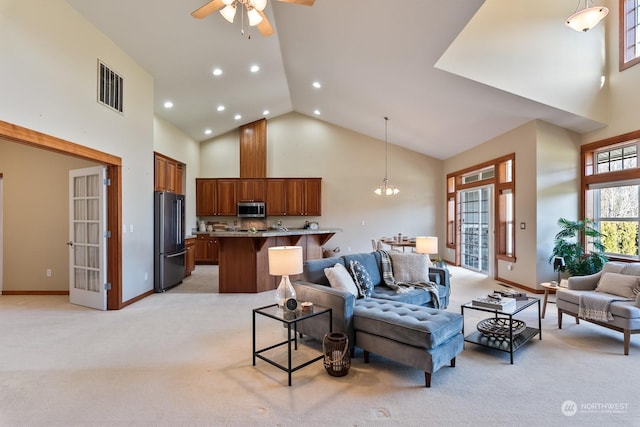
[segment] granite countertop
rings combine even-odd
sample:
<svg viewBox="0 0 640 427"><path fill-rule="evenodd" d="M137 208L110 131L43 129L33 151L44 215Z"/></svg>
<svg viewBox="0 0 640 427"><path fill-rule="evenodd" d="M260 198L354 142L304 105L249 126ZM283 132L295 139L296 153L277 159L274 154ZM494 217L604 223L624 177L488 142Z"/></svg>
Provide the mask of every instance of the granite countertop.
<svg viewBox="0 0 640 427"><path fill-rule="evenodd" d="M192 234L197 235L202 235L202 234L220 237L275 237L279 236L302 235L327 234L343 231L341 229L333 228L310 230L312 229L294 228L290 228L285 230L277 229L269 229L265 231L250 232L248 231L217 231L205 232L193 231Z"/></svg>

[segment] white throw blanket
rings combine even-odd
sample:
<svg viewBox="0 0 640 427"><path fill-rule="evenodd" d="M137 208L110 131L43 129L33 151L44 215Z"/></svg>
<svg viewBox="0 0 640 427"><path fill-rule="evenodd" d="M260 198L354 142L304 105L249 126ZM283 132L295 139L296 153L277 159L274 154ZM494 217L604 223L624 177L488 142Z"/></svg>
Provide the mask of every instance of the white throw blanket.
<svg viewBox="0 0 640 427"><path fill-rule="evenodd" d="M614 295L598 292L588 292L580 295L579 300L579 307L578 316L581 318L603 322L607 322L614 319L610 311L610 304L616 301L627 301L630 299Z"/></svg>

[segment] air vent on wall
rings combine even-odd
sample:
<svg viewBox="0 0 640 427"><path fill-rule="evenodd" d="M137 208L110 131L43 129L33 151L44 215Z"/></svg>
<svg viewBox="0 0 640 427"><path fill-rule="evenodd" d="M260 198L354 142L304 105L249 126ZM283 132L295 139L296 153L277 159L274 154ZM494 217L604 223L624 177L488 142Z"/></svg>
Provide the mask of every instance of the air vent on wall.
<svg viewBox="0 0 640 427"><path fill-rule="evenodd" d="M98 102L118 112L123 113L123 78L99 60L98 63L99 67L98 74Z"/></svg>

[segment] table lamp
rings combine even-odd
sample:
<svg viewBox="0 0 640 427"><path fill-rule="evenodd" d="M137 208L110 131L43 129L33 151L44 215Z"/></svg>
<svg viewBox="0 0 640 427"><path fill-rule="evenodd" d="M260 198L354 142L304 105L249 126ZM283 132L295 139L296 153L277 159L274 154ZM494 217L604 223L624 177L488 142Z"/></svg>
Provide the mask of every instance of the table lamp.
<svg viewBox="0 0 640 427"><path fill-rule="evenodd" d="M558 276L557 283L558 287L560 284L561 278L560 278L562 270L563 272L565 268L565 263L564 258L559 256L555 256L553 260L553 266L555 271L557 271Z"/></svg>
<svg viewBox="0 0 640 427"><path fill-rule="evenodd" d="M420 236L416 238L416 252L422 254L426 254L427 258L431 262L429 258L429 254L437 254L438 250L438 238L431 236Z"/></svg>
<svg viewBox="0 0 640 427"><path fill-rule="evenodd" d="M300 246L282 246L278 247L272 247L268 249L268 253L269 275L282 275L281 282L276 290L276 294L275 298L279 308L283 308L285 301L290 298L296 298L295 290L290 282L289 275L298 274L302 273L303 269L303 248Z"/></svg>

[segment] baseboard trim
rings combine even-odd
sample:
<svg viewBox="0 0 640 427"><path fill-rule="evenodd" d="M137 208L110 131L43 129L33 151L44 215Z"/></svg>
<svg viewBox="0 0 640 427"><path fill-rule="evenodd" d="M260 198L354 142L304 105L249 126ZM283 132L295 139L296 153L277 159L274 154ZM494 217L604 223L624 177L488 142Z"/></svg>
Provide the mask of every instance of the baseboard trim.
<svg viewBox="0 0 640 427"><path fill-rule="evenodd" d="M120 309L130 305L143 299L149 296L154 294L156 292L153 290L151 290L136 297L126 301L121 305Z"/></svg>
<svg viewBox="0 0 640 427"><path fill-rule="evenodd" d="M3 290L0 294L5 295L69 295L69 291L44 291L46 290L38 291L19 291L7 290Z"/></svg>

